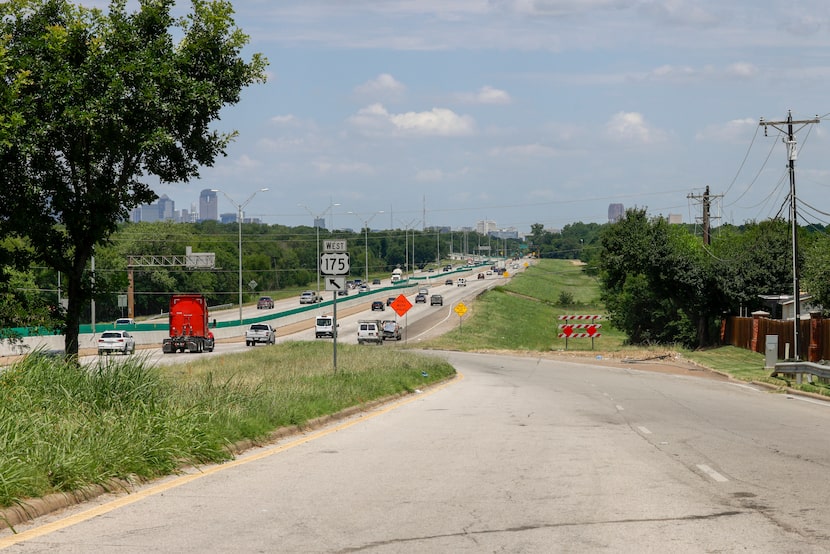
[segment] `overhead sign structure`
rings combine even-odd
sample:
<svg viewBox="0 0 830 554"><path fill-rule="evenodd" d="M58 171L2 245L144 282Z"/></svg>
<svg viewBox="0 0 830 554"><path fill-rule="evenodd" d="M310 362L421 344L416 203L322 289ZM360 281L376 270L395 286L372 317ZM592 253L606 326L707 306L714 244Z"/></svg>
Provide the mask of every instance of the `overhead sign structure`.
<svg viewBox="0 0 830 554"><path fill-rule="evenodd" d="M347 252L347 239L323 239L323 248L324 252Z"/></svg>
<svg viewBox="0 0 830 554"><path fill-rule="evenodd" d="M346 252L327 252L320 255L320 273L323 275L335 276L348 275L350 271L350 255Z"/></svg>

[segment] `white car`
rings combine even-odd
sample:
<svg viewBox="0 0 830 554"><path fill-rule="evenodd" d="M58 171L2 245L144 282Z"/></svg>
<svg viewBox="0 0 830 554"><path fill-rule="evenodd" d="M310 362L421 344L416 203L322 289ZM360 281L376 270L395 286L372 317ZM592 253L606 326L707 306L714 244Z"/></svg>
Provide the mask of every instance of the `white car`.
<svg viewBox="0 0 830 554"><path fill-rule="evenodd" d="M118 352L124 354L131 354L135 352L135 340L128 332L119 330L104 331L98 340L98 355L108 354L114 352Z"/></svg>

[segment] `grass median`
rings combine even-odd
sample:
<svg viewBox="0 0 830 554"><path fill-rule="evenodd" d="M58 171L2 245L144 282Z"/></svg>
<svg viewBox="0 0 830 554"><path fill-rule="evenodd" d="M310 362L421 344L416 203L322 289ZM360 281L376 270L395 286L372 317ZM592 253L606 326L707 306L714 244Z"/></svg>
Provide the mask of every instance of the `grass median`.
<svg viewBox="0 0 830 554"><path fill-rule="evenodd" d="M645 359L664 356L684 358L697 364L729 375L738 380L761 382L785 389L793 389L830 396L830 385L820 382L797 384L785 376L771 377L770 371L764 368L764 355L732 346L692 350L674 345L627 345L626 336L607 321L605 309L600 299L600 287L598 281L583 270L583 266L571 260L539 260L512 279L496 287L469 306L463 317L458 317L456 328L438 337L418 344L419 348L471 351L562 352L578 355L599 355L618 358ZM561 315L600 315L600 336L594 340L583 338L566 340L558 336Z"/></svg>
<svg viewBox="0 0 830 554"><path fill-rule="evenodd" d="M70 492L91 484L105 484L114 479L148 479L171 473L186 465L227 460L233 456L231 445L240 441L265 441L278 428L301 426L316 418L396 394L411 392L455 374L453 368L441 359L395 349L338 345L338 372L333 372L330 342L294 342L169 366L151 366L140 356L105 360L95 367L80 367L49 356L31 355L0 374L0 508L56 492Z"/></svg>

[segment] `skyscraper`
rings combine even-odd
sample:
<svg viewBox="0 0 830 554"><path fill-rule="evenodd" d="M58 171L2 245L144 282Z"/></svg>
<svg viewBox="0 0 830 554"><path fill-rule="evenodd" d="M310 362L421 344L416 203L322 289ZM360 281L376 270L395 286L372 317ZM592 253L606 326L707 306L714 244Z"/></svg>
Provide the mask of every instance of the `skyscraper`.
<svg viewBox="0 0 830 554"><path fill-rule="evenodd" d="M199 221L214 220L218 220L218 204L217 193L212 191L211 189L203 189L200 194L199 207Z"/></svg>
<svg viewBox="0 0 830 554"><path fill-rule="evenodd" d="M623 204L619 203L613 203L609 204L608 211L608 221L613 223L621 220L624 215L624 208Z"/></svg>

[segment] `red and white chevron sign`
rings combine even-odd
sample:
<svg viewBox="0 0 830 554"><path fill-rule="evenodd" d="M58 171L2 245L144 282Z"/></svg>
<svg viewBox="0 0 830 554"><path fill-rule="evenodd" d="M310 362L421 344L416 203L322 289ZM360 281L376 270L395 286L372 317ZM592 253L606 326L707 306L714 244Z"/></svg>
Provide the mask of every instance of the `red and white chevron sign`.
<svg viewBox="0 0 830 554"><path fill-rule="evenodd" d="M594 320L601 319L603 315L561 315L557 317L560 320Z"/></svg>
<svg viewBox="0 0 830 554"><path fill-rule="evenodd" d="M582 324L560 324L558 327L562 330L559 334L559 338L591 338L601 336L598 332L602 324L584 323ZM583 329L586 331L579 333L575 333L574 329Z"/></svg>

